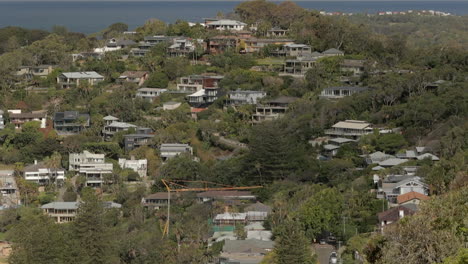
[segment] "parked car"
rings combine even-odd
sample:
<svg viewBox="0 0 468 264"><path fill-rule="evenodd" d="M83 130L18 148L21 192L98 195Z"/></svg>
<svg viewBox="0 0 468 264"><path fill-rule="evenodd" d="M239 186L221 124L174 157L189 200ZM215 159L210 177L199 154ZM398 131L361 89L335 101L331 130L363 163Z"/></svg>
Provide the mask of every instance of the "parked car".
<svg viewBox="0 0 468 264"><path fill-rule="evenodd" d="M323 245L327 243L326 242L325 239L320 239L319 244Z"/></svg>
<svg viewBox="0 0 468 264"><path fill-rule="evenodd" d="M332 252L330 255L329 260L329 264L336 264L338 263L338 259L337 254L336 252Z"/></svg>

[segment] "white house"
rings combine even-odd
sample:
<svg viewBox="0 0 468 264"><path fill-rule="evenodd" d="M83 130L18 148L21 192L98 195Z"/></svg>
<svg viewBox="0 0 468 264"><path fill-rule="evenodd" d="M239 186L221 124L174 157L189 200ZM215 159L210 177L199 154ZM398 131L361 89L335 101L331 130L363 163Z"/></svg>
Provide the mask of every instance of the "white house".
<svg viewBox="0 0 468 264"><path fill-rule="evenodd" d="M245 29L243 28L247 26L247 24L239 21L226 19L222 19L218 20L209 22L206 24L206 28L211 29L223 31L225 30L230 31L240 31Z"/></svg>
<svg viewBox="0 0 468 264"><path fill-rule="evenodd" d="M193 148L187 144L161 144L160 149L160 155L163 160L166 160L177 156L184 153L188 153L193 156Z"/></svg>
<svg viewBox="0 0 468 264"><path fill-rule="evenodd" d="M341 121L332 126L332 128L325 131L325 134L330 136L339 137L348 137L357 138L363 135L370 134L373 130L370 123L364 121L356 120L348 120L344 121Z"/></svg>
<svg viewBox="0 0 468 264"><path fill-rule="evenodd" d="M236 90L238 91L232 91L228 93L228 98L227 103L230 105L234 105L253 104L257 104L259 101L259 99L264 98L267 94L266 92L260 91L240 90Z"/></svg>
<svg viewBox="0 0 468 264"><path fill-rule="evenodd" d="M23 113L22 110L18 109L13 109L15 110L8 110L10 121L10 123L14 124L16 129L21 129L24 123L34 121L36 121L40 123L40 128L45 128L46 126L46 121L47 115L45 111L38 111L27 113Z"/></svg>
<svg viewBox="0 0 468 264"><path fill-rule="evenodd" d="M145 159L135 160L133 156L130 160L122 158L119 158L118 162L120 167L123 169L131 169L139 174L140 177L146 177L147 175L147 159Z"/></svg>
<svg viewBox="0 0 468 264"><path fill-rule="evenodd" d="M104 80L103 76L94 71L89 71L87 72L67 72L60 74L57 78L57 83L63 88L69 88L73 86L78 86L80 83L85 81L89 83L89 85L94 85Z"/></svg>
<svg viewBox="0 0 468 264"><path fill-rule="evenodd" d="M29 165L24 168L24 177L26 181L34 182L42 185L47 184L52 181L57 183L65 181L65 169L61 168L52 168L47 166L45 162L38 162L35 159L34 164Z"/></svg>
<svg viewBox="0 0 468 264"><path fill-rule="evenodd" d="M159 97L161 94L167 92L167 89L157 88L142 88L138 89L136 94L136 98L139 98L147 100L151 102L153 102L155 98Z"/></svg>
<svg viewBox="0 0 468 264"><path fill-rule="evenodd" d="M69 171L75 171L82 175L86 177L86 186L99 187L103 184L103 176L107 174L112 174L113 170L113 164L105 162L105 154L95 154L85 150L83 153L70 153L69 158Z"/></svg>

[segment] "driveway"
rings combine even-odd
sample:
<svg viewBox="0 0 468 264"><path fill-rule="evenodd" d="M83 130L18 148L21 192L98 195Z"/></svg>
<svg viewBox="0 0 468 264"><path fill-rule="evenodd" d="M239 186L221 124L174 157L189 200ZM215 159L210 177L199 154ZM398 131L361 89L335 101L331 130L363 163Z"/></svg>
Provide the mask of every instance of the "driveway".
<svg viewBox="0 0 468 264"><path fill-rule="evenodd" d="M314 248L318 256L318 263L321 264L329 264L329 259L331 252L335 251L335 248L331 245L327 244L323 245L317 244L313 244Z"/></svg>

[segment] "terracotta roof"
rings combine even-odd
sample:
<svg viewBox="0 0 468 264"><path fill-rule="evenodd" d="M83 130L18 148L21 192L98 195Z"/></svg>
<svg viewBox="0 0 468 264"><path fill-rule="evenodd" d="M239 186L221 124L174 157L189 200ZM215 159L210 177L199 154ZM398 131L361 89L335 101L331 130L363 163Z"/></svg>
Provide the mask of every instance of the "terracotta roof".
<svg viewBox="0 0 468 264"><path fill-rule="evenodd" d="M423 200L427 200L430 199L429 197L425 195L418 192L413 191L405 194L403 194L398 196L397 199L398 204L399 204L415 199Z"/></svg>
<svg viewBox="0 0 468 264"><path fill-rule="evenodd" d="M191 111L191 113L197 113L202 112L208 109L206 108L192 108Z"/></svg>

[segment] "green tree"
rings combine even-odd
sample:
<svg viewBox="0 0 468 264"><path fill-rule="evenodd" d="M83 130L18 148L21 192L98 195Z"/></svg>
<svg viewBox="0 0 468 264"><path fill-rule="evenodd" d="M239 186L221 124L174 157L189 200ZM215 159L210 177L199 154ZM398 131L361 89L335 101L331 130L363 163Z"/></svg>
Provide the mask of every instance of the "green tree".
<svg viewBox="0 0 468 264"><path fill-rule="evenodd" d="M280 264L311 264L315 262L311 250L311 244L307 239L301 226L299 222L290 219L286 219L279 229L278 234L278 238L276 242L274 250L275 256L275 263Z"/></svg>

